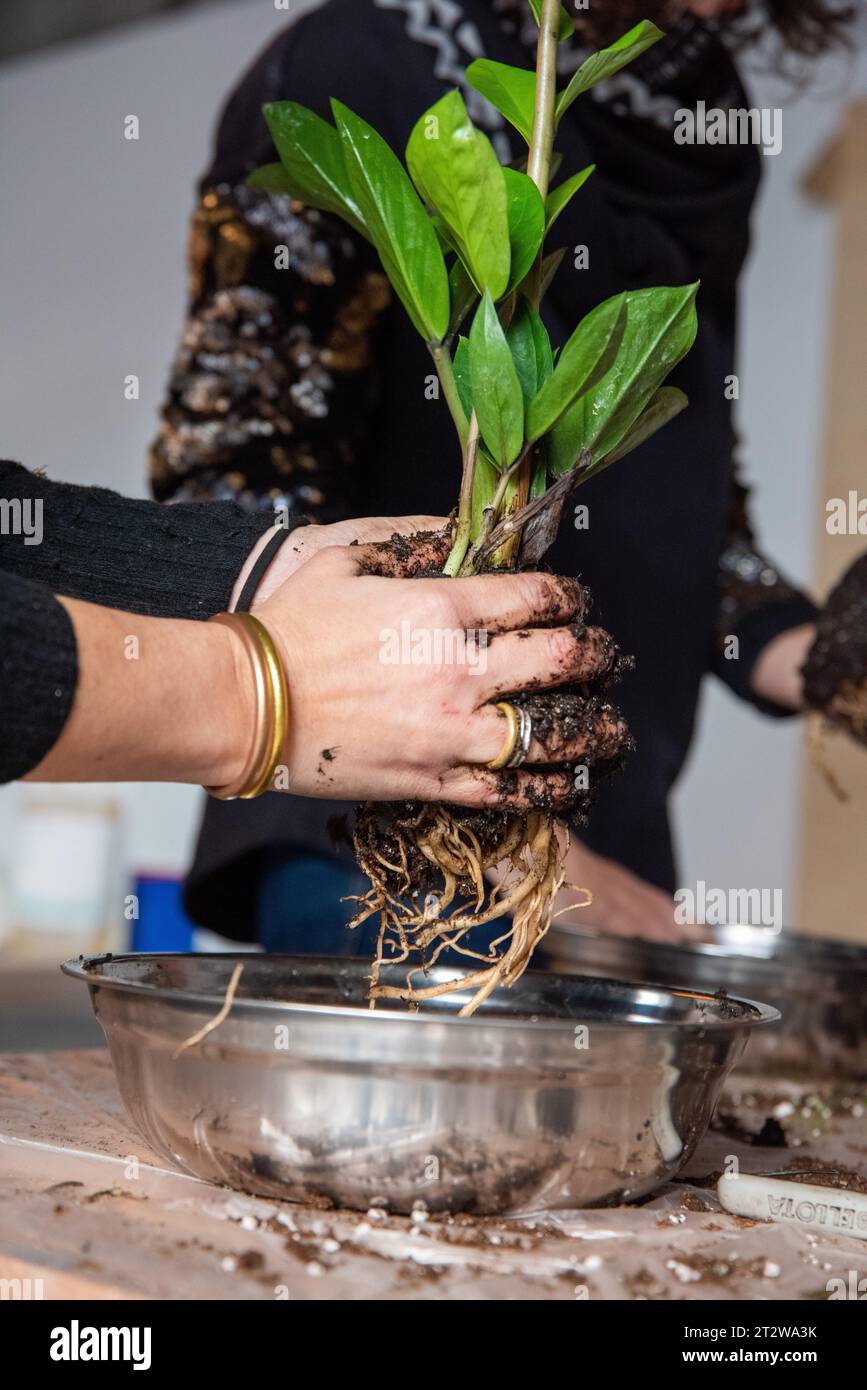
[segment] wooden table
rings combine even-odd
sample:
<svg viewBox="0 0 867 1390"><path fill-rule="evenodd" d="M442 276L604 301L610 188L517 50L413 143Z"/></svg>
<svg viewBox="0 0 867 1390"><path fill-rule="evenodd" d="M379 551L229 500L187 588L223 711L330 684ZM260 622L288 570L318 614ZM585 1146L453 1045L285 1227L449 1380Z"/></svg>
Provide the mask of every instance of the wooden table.
<svg viewBox="0 0 867 1390"><path fill-rule="evenodd" d="M42 1280L32 1289L48 1299L437 1299L625 1299L827 1298L827 1280L867 1274L867 1241L737 1218L721 1212L710 1177L733 1154L745 1171L772 1171L818 1162L849 1170L849 1186L867 1174L867 1097L854 1086L734 1082L721 1103L728 1128L709 1133L681 1181L669 1185L644 1205L499 1219L394 1217L378 1210L365 1213L328 1210L262 1199L204 1183L176 1171L147 1149L122 1110L107 1051L0 1055L0 1279ZM749 1142L761 1130L776 1146Z"/></svg>

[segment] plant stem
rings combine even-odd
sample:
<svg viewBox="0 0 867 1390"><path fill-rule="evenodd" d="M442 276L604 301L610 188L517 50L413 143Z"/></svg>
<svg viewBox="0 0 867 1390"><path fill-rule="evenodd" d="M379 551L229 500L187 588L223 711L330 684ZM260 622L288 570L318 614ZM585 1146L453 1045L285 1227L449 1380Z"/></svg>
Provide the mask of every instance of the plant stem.
<svg viewBox="0 0 867 1390"><path fill-rule="evenodd" d="M536 83L533 122L527 169L528 176L536 183L543 201L547 198L555 128L556 74L556 58L560 13L560 0L542 0L536 58ZM525 450L518 473L516 490L510 508L517 512L526 505L529 497L533 464L532 451ZM516 534L508 540L499 553L505 565L514 559L520 544L520 535ZM532 274L536 292L533 296L535 306L538 310L539 288L543 247L541 248Z"/></svg>
<svg viewBox="0 0 867 1390"><path fill-rule="evenodd" d="M479 435L478 419L474 410L470 419L465 448L457 526L453 545L442 572L449 577L457 577L469 546L472 521L472 500Z"/></svg>
<svg viewBox="0 0 867 1390"><path fill-rule="evenodd" d="M556 95L556 58L560 0L542 0L536 62L536 87L532 134L527 169L528 176L536 183L544 201L547 195L554 134L554 114Z"/></svg>
<svg viewBox="0 0 867 1390"><path fill-rule="evenodd" d="M528 443L513 463L500 474L496 490L490 504L485 508L478 536L470 549L460 570L462 576L474 573L474 563L480 549L490 534L498 518L509 484L525 463L533 446Z"/></svg>
<svg viewBox="0 0 867 1390"><path fill-rule="evenodd" d="M428 346L435 365L444 396L457 430L462 450L466 450L469 425L460 399L454 374L451 356L447 347L441 343L429 343Z"/></svg>
<svg viewBox="0 0 867 1390"><path fill-rule="evenodd" d="M478 439L478 426L474 412L469 425L458 394L449 348L444 344L429 344L444 395L457 428L464 456L464 463L456 536L443 572L450 576L472 574L479 551L499 519L509 484L517 477L517 487L509 508L516 511L527 505L533 462L533 446L527 445L513 464L501 474L491 504L485 508L479 534L471 547L469 542L472 520L472 495ZM554 115L556 96L556 54L561 0L542 0L536 62L536 88L533 124L527 170L545 200L547 195L555 127ZM509 539L495 559L501 565L509 564L516 551L521 536L516 534ZM542 254L541 248L536 271L537 277Z"/></svg>

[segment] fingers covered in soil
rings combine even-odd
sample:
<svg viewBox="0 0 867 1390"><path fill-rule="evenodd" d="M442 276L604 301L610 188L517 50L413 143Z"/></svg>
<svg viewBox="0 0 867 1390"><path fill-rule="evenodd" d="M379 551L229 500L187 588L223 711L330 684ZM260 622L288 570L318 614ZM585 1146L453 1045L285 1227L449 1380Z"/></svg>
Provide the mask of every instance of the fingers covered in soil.
<svg viewBox="0 0 867 1390"><path fill-rule="evenodd" d="M409 535L395 531L389 539L355 547L354 557L362 572L381 577L406 578L439 574L448 556L453 537L452 529L450 524L439 529L419 532Z"/></svg>
<svg viewBox="0 0 867 1390"><path fill-rule="evenodd" d="M545 771L522 768L495 772L488 769L473 769L472 779L483 792L482 805L524 812L539 811L566 816L576 800L576 788L571 768Z"/></svg>
<svg viewBox="0 0 867 1390"><path fill-rule="evenodd" d="M598 786L621 767L623 757L635 746L627 732L620 738L618 732L618 750L615 756L593 760L585 753L579 766L565 763L558 767L529 765L519 768L494 771L485 767L474 766L459 770L443 785L443 799L449 803L463 806L527 812L536 811L549 812L574 825L585 824Z"/></svg>
<svg viewBox="0 0 867 1390"><path fill-rule="evenodd" d="M591 603L589 591L575 579L541 573L505 573L498 575L491 574L449 581L463 627L486 630L489 639L516 629L555 627L582 623Z"/></svg>
<svg viewBox="0 0 867 1390"><path fill-rule="evenodd" d="M532 733L526 764L551 767L558 764L579 762L587 768L619 757L632 745L626 722L619 710L607 702L570 691L556 691L551 693L516 698L513 702L526 710L532 720ZM486 716L490 729L491 761L503 745L507 727L504 717L500 711L493 709Z"/></svg>
<svg viewBox="0 0 867 1390"><path fill-rule="evenodd" d="M490 636L517 628L580 623L585 617L591 602L589 591L575 579L542 573L521 573L505 572L450 580L440 575L452 542L451 527L410 536L396 532L389 540L356 547L354 557L362 572L381 577L439 579L446 587L455 625L474 631L484 631Z"/></svg>
<svg viewBox="0 0 867 1390"><path fill-rule="evenodd" d="M445 770L434 780L419 776L410 794L460 807L502 808L507 813L552 812L580 823L586 816L596 782L619 767L632 743L622 714L604 698L604 692L631 664L605 629L584 624L592 600L589 590L574 578L538 572L495 572L457 580L440 575L452 534L449 529L409 535L396 533L386 542L357 547L354 556L362 575L425 578L424 585L395 587L396 605L406 609L409 587L419 590L412 607L412 628L419 632L457 631L474 637L472 672L455 662L431 667L424 694L438 704L438 718L417 726L411 745L419 767L430 766L429 740L444 754ZM502 750L507 728L495 702L502 700L525 706L534 727L525 767L497 772L486 767ZM459 731L458 740L446 739L446 729Z"/></svg>
<svg viewBox="0 0 867 1390"><path fill-rule="evenodd" d="M604 679L613 671L619 652L611 635L605 629L574 624L568 627L551 627L518 630L497 636L488 644L486 673L479 679L486 699L494 699L511 693L528 692L580 682L584 683Z"/></svg>
<svg viewBox="0 0 867 1390"><path fill-rule="evenodd" d="M446 778L441 799L462 805L548 811L577 825L585 823L598 786L622 767L624 758L636 747L623 714L591 685L583 684L554 690L510 696L508 702L527 711L531 718L532 734L526 759L521 768L493 771L485 765L500 754L509 729L503 713L491 704L478 711L478 722L468 726L468 736L472 744L465 763Z"/></svg>

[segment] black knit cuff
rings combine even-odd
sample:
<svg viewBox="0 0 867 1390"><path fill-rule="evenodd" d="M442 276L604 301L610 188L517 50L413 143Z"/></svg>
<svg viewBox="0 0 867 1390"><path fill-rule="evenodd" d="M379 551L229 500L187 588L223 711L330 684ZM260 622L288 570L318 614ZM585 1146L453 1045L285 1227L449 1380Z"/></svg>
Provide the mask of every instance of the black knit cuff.
<svg viewBox="0 0 867 1390"><path fill-rule="evenodd" d="M762 713L779 718L790 716L795 711L768 701L755 694L752 688L753 671L761 652L777 636L796 627L816 621L818 609L806 596L799 594L789 599L758 608L748 614L733 628L732 635L738 638L738 659L726 659L722 652L718 653L712 669L735 695L750 703Z"/></svg>
<svg viewBox="0 0 867 1390"><path fill-rule="evenodd" d="M0 750L0 782L16 781L37 766L58 739L73 705L77 681L77 649L73 626L65 609L45 587L6 573L0 573Z"/></svg>
<svg viewBox="0 0 867 1390"><path fill-rule="evenodd" d="M6 543L3 549L2 568L43 584L56 593L131 612L170 618L203 619L226 608L237 577L256 542L274 523L274 514L266 510L252 513L232 502L189 503L166 506L147 500L128 499L105 489L53 482L14 463L0 462L0 496L41 503L41 543L30 545Z"/></svg>

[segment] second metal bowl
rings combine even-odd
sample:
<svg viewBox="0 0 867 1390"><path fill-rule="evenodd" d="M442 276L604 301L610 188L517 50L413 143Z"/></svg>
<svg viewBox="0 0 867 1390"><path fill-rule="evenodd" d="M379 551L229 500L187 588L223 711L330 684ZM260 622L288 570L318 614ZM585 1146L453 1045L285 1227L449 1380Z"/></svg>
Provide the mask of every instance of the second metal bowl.
<svg viewBox="0 0 867 1390"><path fill-rule="evenodd" d="M811 1075L867 1076L867 949L852 944L734 925L717 929L713 940L687 945L669 945L632 938L604 936L555 923L544 942L546 968L582 976L622 977L657 985L727 991L768 1001L782 1012L782 1023L773 1029L763 1030L752 1040L740 1065L741 1071Z"/></svg>
<svg viewBox="0 0 867 1390"><path fill-rule="evenodd" d="M420 1012L366 1005L368 961L223 954L128 956L66 962L64 971L86 982L108 1041L121 1093L135 1123L152 1147L191 1174L266 1195L366 1209L379 1203L404 1213L421 1201L430 1211L509 1212L531 1208L568 1208L640 1197L675 1174L705 1132L723 1080L744 1047L752 1027L778 1017L775 1010L743 1000L529 972L508 991L499 991L470 1019L456 1017L469 992L443 996ZM245 967L228 1017L201 1042L175 1056L179 1045L218 1012L236 961ZM431 971L431 982L455 978L453 967Z"/></svg>

